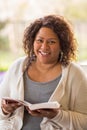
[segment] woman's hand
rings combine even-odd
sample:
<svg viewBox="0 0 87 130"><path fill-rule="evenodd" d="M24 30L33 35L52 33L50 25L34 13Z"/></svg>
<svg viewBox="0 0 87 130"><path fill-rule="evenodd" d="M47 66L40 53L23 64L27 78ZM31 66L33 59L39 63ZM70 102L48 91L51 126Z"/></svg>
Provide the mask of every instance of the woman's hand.
<svg viewBox="0 0 87 130"><path fill-rule="evenodd" d="M2 99L2 107L1 105L3 113L6 114L10 114L14 112L18 107L23 106L21 104L15 101L7 99Z"/></svg>
<svg viewBox="0 0 87 130"><path fill-rule="evenodd" d="M26 108L30 115L31 113L32 116L45 117L50 118L50 119L55 117L58 113L58 110L60 109L39 109L32 111L28 109L30 108Z"/></svg>

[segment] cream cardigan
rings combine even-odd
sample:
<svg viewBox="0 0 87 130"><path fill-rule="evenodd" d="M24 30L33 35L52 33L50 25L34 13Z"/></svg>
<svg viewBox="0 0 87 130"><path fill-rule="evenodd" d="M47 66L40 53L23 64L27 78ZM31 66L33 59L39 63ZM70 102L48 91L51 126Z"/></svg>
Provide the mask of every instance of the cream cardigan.
<svg viewBox="0 0 87 130"><path fill-rule="evenodd" d="M56 89L50 98L49 102L50 101L57 101L61 104L61 108L59 111L58 115L52 119L49 119L44 117L43 120L40 125L41 126L41 130L87 130L87 78L84 72L80 66L75 63L70 63L66 68L62 67L62 77ZM23 71L26 66L25 63L25 57L23 57L14 62L13 64L8 71L3 81L0 85L0 130L21 130L23 123L24 108L22 107L18 108L11 116L9 115L4 115L1 108L1 99L3 96L8 97L6 96L18 99L24 100L24 90L23 75L24 71Z"/></svg>

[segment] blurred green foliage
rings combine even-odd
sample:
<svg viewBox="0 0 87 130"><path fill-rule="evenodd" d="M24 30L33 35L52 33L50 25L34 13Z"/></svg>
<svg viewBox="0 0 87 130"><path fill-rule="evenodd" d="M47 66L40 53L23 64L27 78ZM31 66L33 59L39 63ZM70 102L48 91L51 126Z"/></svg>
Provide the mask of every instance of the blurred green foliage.
<svg viewBox="0 0 87 130"><path fill-rule="evenodd" d="M0 50L0 71L4 71L8 70L9 66L10 67L14 60L15 60L19 57L24 56L24 54L17 55L13 55L15 54L13 53L9 50L10 51Z"/></svg>
<svg viewBox="0 0 87 130"><path fill-rule="evenodd" d="M11 56L12 58L12 54L10 54L9 47L9 40L7 36L3 35L2 35L1 31L4 29L8 22L7 23L7 19L6 21L2 21L4 22L0 21L0 71L6 71L8 68L12 60Z"/></svg>
<svg viewBox="0 0 87 130"><path fill-rule="evenodd" d="M0 21L0 30L2 30L6 25L8 21L6 20L4 21Z"/></svg>
<svg viewBox="0 0 87 130"><path fill-rule="evenodd" d="M80 2L77 4L74 3L74 4L69 3L71 4L68 3L64 11L65 16L69 18L70 19L71 18L73 20L83 21L87 21L87 1L83 2ZM70 2L70 1L69 0L69 2Z"/></svg>
<svg viewBox="0 0 87 130"><path fill-rule="evenodd" d="M8 51L1 51L0 49L0 71L6 71L7 70L14 59L13 58L14 56Z"/></svg>
<svg viewBox="0 0 87 130"><path fill-rule="evenodd" d="M9 40L7 36L0 36L0 50L9 50L9 45L8 47Z"/></svg>

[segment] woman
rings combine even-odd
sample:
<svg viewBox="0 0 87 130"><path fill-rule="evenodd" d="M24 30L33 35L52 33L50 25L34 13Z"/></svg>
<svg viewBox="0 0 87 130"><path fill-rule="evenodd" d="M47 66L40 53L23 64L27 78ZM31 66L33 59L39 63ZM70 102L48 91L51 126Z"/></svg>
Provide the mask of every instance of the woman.
<svg viewBox="0 0 87 130"><path fill-rule="evenodd" d="M15 130L87 130L87 79L81 67L74 62L73 62L76 58L76 52L77 46L75 38L72 30L68 22L62 17L54 15L49 15L42 18L36 20L27 27L24 34L23 44L25 52L27 56L19 59L14 63L8 71L6 76L0 87L0 95L1 101L0 106L0 125L3 130L8 130L6 129ZM9 97L22 100L25 100L32 103L39 103L49 101L58 101L62 106L58 109L41 109L34 111L32 111L27 108L25 108L20 104L16 102L10 102L9 104L8 100L1 99L4 97Z"/></svg>

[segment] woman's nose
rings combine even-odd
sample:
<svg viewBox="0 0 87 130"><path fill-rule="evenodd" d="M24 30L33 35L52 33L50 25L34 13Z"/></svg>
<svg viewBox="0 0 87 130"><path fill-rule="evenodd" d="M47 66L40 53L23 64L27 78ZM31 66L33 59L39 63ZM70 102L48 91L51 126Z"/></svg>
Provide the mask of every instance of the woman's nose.
<svg viewBox="0 0 87 130"><path fill-rule="evenodd" d="M47 42L45 40L42 44L41 48L45 50L49 48L49 46Z"/></svg>

